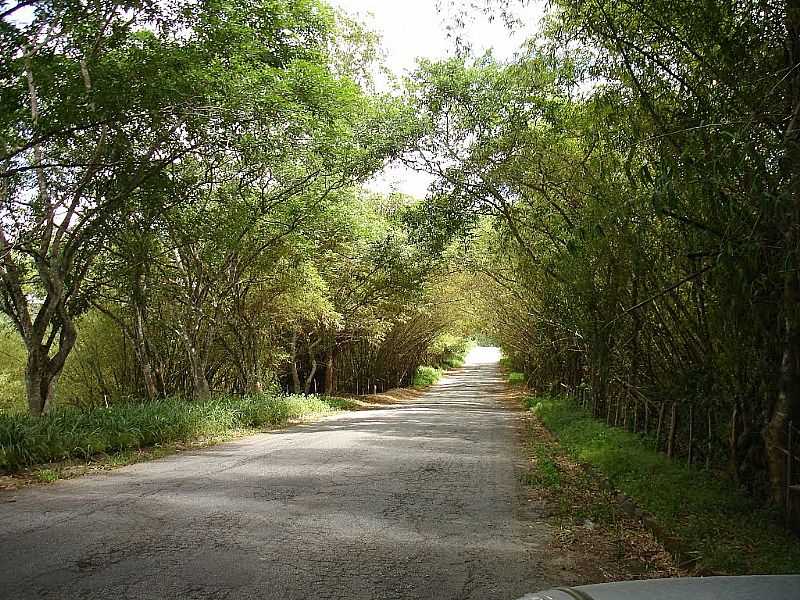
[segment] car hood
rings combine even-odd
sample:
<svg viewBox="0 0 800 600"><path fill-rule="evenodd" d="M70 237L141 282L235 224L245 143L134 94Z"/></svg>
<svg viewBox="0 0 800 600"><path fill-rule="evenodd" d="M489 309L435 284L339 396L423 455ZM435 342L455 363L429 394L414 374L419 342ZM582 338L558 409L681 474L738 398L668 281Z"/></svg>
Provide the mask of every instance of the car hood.
<svg viewBox="0 0 800 600"><path fill-rule="evenodd" d="M779 576L749 576L663 579L621 582L583 586L575 588L558 588L526 595L521 600L800 600L800 575L781 575Z"/></svg>

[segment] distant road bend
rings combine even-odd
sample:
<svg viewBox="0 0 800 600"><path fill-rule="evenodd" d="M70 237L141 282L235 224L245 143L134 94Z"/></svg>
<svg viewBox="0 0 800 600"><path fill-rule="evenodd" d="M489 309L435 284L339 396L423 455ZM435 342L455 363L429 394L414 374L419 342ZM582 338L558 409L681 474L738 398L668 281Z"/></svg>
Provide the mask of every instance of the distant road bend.
<svg viewBox="0 0 800 600"><path fill-rule="evenodd" d="M505 388L497 366L497 352L480 348L461 371L449 376L412 403L337 416L324 421L122 468L108 473L0 494L0 598L228 599L513 599L550 584L541 573L542 549L548 537L545 523L525 517L515 466L521 456L515 442L516 414L499 402Z"/></svg>

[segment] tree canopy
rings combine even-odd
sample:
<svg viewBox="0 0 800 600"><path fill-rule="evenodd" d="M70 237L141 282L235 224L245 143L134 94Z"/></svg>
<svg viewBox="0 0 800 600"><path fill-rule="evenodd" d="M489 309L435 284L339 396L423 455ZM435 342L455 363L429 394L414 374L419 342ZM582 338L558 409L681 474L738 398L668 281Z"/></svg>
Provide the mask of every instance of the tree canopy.
<svg viewBox="0 0 800 600"><path fill-rule="evenodd" d="M409 97L423 117L423 134L410 161L437 177L425 215L431 246L443 246L456 235L473 239L462 258L478 279L479 315L532 386L542 389L590 390L592 411L607 422L654 435L656 444L671 455L685 455L690 462L727 463L741 483L781 504L785 499L785 446L790 423L800 423L797 251L798 211L798 23L796 10L784 3L593 2L554 2L538 35L511 62L467 55L444 62L421 65L409 87ZM514 3L485 3L489 11Z"/></svg>

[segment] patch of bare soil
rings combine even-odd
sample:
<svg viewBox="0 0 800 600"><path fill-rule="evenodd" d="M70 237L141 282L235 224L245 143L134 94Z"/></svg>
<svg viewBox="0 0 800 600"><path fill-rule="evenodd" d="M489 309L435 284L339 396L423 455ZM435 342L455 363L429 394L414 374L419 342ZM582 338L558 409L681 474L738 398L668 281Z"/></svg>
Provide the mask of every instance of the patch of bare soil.
<svg viewBox="0 0 800 600"><path fill-rule="evenodd" d="M404 404L412 402L420 397L425 393L426 389L414 388L395 388L376 394L364 395L342 394L338 394L338 396L346 399L355 405L352 410L366 410L377 409L392 405Z"/></svg>

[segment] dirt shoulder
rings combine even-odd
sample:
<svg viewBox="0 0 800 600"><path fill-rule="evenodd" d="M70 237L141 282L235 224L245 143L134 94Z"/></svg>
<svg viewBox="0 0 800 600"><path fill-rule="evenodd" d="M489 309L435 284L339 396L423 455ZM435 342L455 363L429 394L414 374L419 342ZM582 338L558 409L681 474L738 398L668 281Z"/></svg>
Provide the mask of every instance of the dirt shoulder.
<svg viewBox="0 0 800 600"><path fill-rule="evenodd" d="M577 585L638 579L670 577L685 575L667 550L646 526L621 503L601 479L570 458L535 414L522 408L522 391L516 390L508 394L507 402L519 409L519 442L525 453L525 465L521 472L524 495L530 511L536 512L551 525L552 536L546 550L548 576L563 585Z"/></svg>

